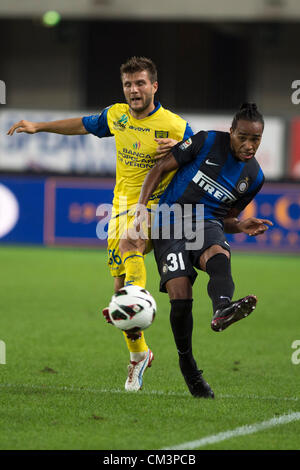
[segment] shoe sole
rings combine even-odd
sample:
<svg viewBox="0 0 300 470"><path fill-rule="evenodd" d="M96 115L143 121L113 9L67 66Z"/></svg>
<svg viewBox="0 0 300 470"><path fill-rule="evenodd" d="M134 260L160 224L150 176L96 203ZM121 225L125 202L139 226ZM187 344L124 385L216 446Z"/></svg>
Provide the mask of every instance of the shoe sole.
<svg viewBox="0 0 300 470"><path fill-rule="evenodd" d="M219 332L224 330L232 324L250 315L255 308L257 303L257 296L249 295L238 302L233 312L228 315L223 317L219 317L211 321L211 327L214 331Z"/></svg>

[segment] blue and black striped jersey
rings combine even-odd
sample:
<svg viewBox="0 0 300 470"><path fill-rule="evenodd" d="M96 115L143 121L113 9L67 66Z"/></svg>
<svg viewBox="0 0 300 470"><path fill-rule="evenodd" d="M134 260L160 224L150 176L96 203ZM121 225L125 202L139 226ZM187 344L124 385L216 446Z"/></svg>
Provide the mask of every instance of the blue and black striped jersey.
<svg viewBox="0 0 300 470"><path fill-rule="evenodd" d="M204 204L204 219L224 219L232 208L236 208L241 211L246 207L260 190L264 182L264 176L261 168L255 157L245 163L233 156L230 147L230 134L226 132L214 131L201 131L185 141L177 144L171 151L179 166L179 169L163 194L160 199L159 205L166 204L170 206L176 203L181 205L186 204Z"/></svg>

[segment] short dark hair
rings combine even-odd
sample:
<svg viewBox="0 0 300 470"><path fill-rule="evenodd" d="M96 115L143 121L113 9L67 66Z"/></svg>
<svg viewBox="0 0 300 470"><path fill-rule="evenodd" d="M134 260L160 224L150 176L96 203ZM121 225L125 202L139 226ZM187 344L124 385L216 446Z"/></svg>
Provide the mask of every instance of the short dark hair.
<svg viewBox="0 0 300 470"><path fill-rule="evenodd" d="M121 78L122 80L122 75L126 73L129 74L142 71L147 71L151 83L157 82L157 69L155 63L151 59L144 57L140 57L134 56L129 58L125 63L121 65L120 70Z"/></svg>
<svg viewBox="0 0 300 470"><path fill-rule="evenodd" d="M239 111L238 110L234 116L231 127L234 131L236 129L238 121L240 120L244 120L254 122L260 122L264 129L264 120L262 114L258 111L257 104L253 103L246 102L241 105Z"/></svg>

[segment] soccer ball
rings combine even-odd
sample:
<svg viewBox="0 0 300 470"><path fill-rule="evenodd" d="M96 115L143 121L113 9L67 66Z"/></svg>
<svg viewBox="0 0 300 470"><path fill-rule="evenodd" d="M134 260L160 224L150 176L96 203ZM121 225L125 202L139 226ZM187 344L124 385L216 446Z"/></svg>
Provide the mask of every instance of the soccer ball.
<svg viewBox="0 0 300 470"><path fill-rule="evenodd" d="M149 327L154 320L156 312L156 302L149 292L144 288L134 285L126 286L118 290L112 297L109 307L109 316L113 324L118 328L124 331L132 333L136 333Z"/></svg>

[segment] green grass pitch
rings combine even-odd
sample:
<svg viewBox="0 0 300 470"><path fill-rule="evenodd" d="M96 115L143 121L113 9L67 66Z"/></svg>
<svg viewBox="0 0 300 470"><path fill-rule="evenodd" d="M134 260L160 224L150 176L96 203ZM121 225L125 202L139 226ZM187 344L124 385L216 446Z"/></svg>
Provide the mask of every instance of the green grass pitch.
<svg viewBox="0 0 300 470"><path fill-rule="evenodd" d="M169 324L169 303L167 295L158 292L158 275L152 253L147 256L148 288L157 301L158 310L155 322L146 332L146 338L155 355L153 366L145 373L143 390L137 393L125 393L124 386L127 370L128 353L122 334L114 327L106 324L99 312L108 303L112 293L112 282L107 268L105 251L97 250L1 246L0 251L0 274L1 296L0 339L6 343L6 364L0 364L0 449L41 449L154 450L170 447L283 415L300 411L300 364L292 364L292 342L300 339L299 316L299 257L233 253L232 268L236 287L235 299L251 293L258 296L258 306L251 316L233 325L224 332L216 333L210 330L211 304L206 292L207 275L200 272L194 287L194 326L193 345L198 364L215 393L215 400L195 399L189 394L179 371L176 352ZM205 446L200 449L285 449L300 449L300 420L247 435L241 435Z"/></svg>

